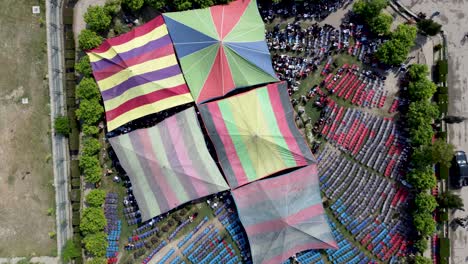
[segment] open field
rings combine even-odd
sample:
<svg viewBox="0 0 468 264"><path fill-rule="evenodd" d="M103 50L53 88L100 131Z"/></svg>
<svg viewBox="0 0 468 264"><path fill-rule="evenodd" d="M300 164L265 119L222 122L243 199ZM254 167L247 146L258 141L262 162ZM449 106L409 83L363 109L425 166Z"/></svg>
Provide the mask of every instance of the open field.
<svg viewBox="0 0 468 264"><path fill-rule="evenodd" d="M51 184L53 180L49 132L50 128L48 88L45 79L47 67L45 25L41 27L41 22L46 20L44 15L45 9L44 4L37 1L25 0L16 1L10 0L0 1L0 11L2 48L0 52L0 58L4 66L0 68L0 213L0 257L53 255L56 250L56 239L50 239L48 233L55 231L55 216L47 216L47 208L54 208L54 190ZM34 5L41 5L41 16L33 16L30 8ZM21 99L25 97L29 99L29 104L22 104Z"/></svg>

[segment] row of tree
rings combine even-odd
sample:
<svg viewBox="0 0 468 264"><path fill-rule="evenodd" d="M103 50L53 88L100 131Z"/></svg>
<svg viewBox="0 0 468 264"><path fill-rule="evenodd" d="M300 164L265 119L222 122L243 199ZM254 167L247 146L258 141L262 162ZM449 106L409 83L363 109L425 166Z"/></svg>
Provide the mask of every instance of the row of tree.
<svg viewBox="0 0 468 264"><path fill-rule="evenodd" d="M411 170L407 175L407 180L417 191L414 201L414 209L412 213L414 226L419 235L414 245L417 250L422 254L428 248L428 236L432 235L436 228L436 223L432 214L439 205L439 202L445 206L453 206L453 193L444 193L437 198L430 194L429 190L433 189L437 184L433 169L434 164L450 167L454 151L453 145L447 144L445 139L438 139L433 142L434 132L432 125L434 120L439 117L439 111L436 105L430 102L437 89L436 85L432 81L428 79L429 71L427 65L414 64L409 67L408 74L408 95L410 100L410 104L406 115L410 136L411 144L413 148L411 159ZM419 263L424 263L424 259L421 258Z"/></svg>
<svg viewBox="0 0 468 264"><path fill-rule="evenodd" d="M390 32L390 28L393 21L393 17L387 13L381 12L388 4L388 0L358 0L353 6L353 12L359 16L369 27L372 32L378 35L388 35Z"/></svg>
<svg viewBox="0 0 468 264"><path fill-rule="evenodd" d="M412 47L414 46L417 34L417 28L411 25L401 24L390 34L390 39L384 42L381 46L377 51L376 55L379 60L383 63L390 65L399 65L405 61Z"/></svg>
<svg viewBox="0 0 468 264"><path fill-rule="evenodd" d="M104 229L107 223L102 206L105 200L106 193L104 190L96 189L92 189L86 196L85 200L88 207L83 210L80 225L80 230L84 237L83 241L86 251L90 254L94 256L92 263L106 263L105 255L108 244L107 237Z"/></svg>

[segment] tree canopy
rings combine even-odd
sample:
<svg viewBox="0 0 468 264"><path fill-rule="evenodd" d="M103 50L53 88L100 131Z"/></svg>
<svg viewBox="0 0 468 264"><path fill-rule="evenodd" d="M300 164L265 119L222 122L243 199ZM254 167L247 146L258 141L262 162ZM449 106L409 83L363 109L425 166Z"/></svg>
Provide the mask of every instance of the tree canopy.
<svg viewBox="0 0 468 264"><path fill-rule="evenodd" d="M407 118L410 129L417 129L422 123L431 124L433 119L437 118L439 115L439 111L436 105L431 103L427 100L420 100L422 101L417 101L410 103L407 115Z"/></svg>
<svg viewBox="0 0 468 264"><path fill-rule="evenodd" d="M147 4L155 9L159 9L158 10L163 8L164 7L168 5L167 0L146 0L146 2Z"/></svg>
<svg viewBox="0 0 468 264"><path fill-rule="evenodd" d="M82 214L80 225L80 231L85 235L98 233L98 232L102 231L107 224L107 220L106 219L103 211L101 208L89 207L85 208Z"/></svg>
<svg viewBox="0 0 468 264"><path fill-rule="evenodd" d="M94 79L95 78L89 77L84 77L77 86L75 92L75 97L78 99L99 99L100 97L100 92L97 84Z"/></svg>
<svg viewBox="0 0 468 264"><path fill-rule="evenodd" d="M421 192L416 195L415 199L415 203L416 211L422 213L432 213L436 208L438 204L437 203L436 198L432 195L425 192Z"/></svg>
<svg viewBox="0 0 468 264"><path fill-rule="evenodd" d="M110 26L112 18L105 9L104 7L100 6L89 6L85 14L84 15L84 20L86 23L89 29L96 32L102 32L108 30Z"/></svg>
<svg viewBox="0 0 468 264"><path fill-rule="evenodd" d="M89 259L87 262L86 260L86 264L107 264L107 259L102 257L97 257L99 258L95 258Z"/></svg>
<svg viewBox="0 0 468 264"><path fill-rule="evenodd" d="M433 82L426 78L424 78L417 81L411 82L410 82L408 86L408 91L410 98L410 100L414 101L421 100L427 100L431 98L433 96L437 89L437 87Z"/></svg>
<svg viewBox="0 0 468 264"><path fill-rule="evenodd" d="M425 237L430 235L434 233L435 232L436 224L431 214L429 213L421 213L417 212L413 214L413 223L416 229L421 235Z"/></svg>
<svg viewBox="0 0 468 264"><path fill-rule="evenodd" d="M107 193L103 190L97 189L93 189L87 194L85 199L87 204L92 207L101 207L105 200L106 194Z"/></svg>
<svg viewBox="0 0 468 264"><path fill-rule="evenodd" d="M384 13L380 13L379 15L371 19L368 23L371 31L379 35L385 35L389 33L390 31L390 27L393 21L393 17L390 15Z"/></svg>
<svg viewBox="0 0 468 264"><path fill-rule="evenodd" d="M417 128L411 128L410 131L410 137L411 143L413 147L419 147L417 146L427 145L431 144L432 139L434 135L434 132L432 127L431 124L425 122L421 122Z"/></svg>
<svg viewBox="0 0 468 264"><path fill-rule="evenodd" d="M414 258L413 263L416 264L431 264L433 263L431 259L425 257L420 255L416 255Z"/></svg>
<svg viewBox="0 0 468 264"><path fill-rule="evenodd" d="M82 149L83 155L88 156L92 156L97 154L101 148L101 145L98 139L94 138L85 138L83 142Z"/></svg>
<svg viewBox="0 0 468 264"><path fill-rule="evenodd" d="M80 33L78 37L79 48L84 51L93 49L101 44L103 39L97 33L93 31L88 29L83 29Z"/></svg>
<svg viewBox="0 0 468 264"><path fill-rule="evenodd" d="M435 22L431 19L422 19L417 22L417 26L419 30L430 36L434 36L440 32L442 27L439 23Z"/></svg>
<svg viewBox="0 0 468 264"><path fill-rule="evenodd" d="M424 79L426 79L429 73L429 72L428 68L426 64L412 64L408 69L408 74L410 81L418 81Z"/></svg>
<svg viewBox="0 0 468 264"><path fill-rule="evenodd" d="M173 4L177 10L181 11L191 9L192 7L192 1L186 0L173 0Z"/></svg>
<svg viewBox="0 0 468 264"><path fill-rule="evenodd" d="M63 248L62 253L62 260L66 263L70 262L71 260L80 256L81 255L81 251L79 247L76 245L72 239L68 239L70 240L67 240Z"/></svg>
<svg viewBox="0 0 468 264"><path fill-rule="evenodd" d="M422 190L426 190L434 188L436 186L437 182L433 172L431 168L428 168L424 170L414 170L408 173L407 176L407 181L417 189Z"/></svg>
<svg viewBox="0 0 468 264"><path fill-rule="evenodd" d="M410 49L413 45L414 46L417 34L417 28L411 25L403 24L399 24L401 25L398 25L394 32L392 34L392 39L396 39L402 42L403 42L404 45L409 47Z"/></svg>
<svg viewBox="0 0 468 264"><path fill-rule="evenodd" d="M432 159L433 163L441 163L439 164L448 168L451 166L451 161L454 155L454 147L452 144L448 144L445 140L439 139L438 139L432 144L431 149Z"/></svg>
<svg viewBox="0 0 468 264"><path fill-rule="evenodd" d="M78 119L82 120L85 125L93 125L100 121L104 112L103 106L99 103L98 99L92 99L88 100L87 99L80 101L79 107L76 111L76 115Z"/></svg>
<svg viewBox="0 0 468 264"><path fill-rule="evenodd" d="M99 127L91 125L83 125L82 130L83 133L87 136L93 136L99 133Z"/></svg>
<svg viewBox="0 0 468 264"><path fill-rule="evenodd" d="M462 209L464 206L463 199L458 195L450 191L446 192L444 192L439 195L437 200L441 208L452 209Z"/></svg>
<svg viewBox="0 0 468 264"><path fill-rule="evenodd" d="M76 63L75 64L75 71L86 77L90 77L92 74L92 69L89 58L86 54L85 56L81 57L79 61Z"/></svg>
<svg viewBox="0 0 468 264"><path fill-rule="evenodd" d="M90 183L96 183L100 181L102 176L102 169L100 165L99 159L95 156L92 156L80 155L79 165L82 171L85 176L85 180Z"/></svg>
<svg viewBox="0 0 468 264"><path fill-rule="evenodd" d="M414 246L418 251L418 252L422 253L426 251L428 247L428 242L427 238L423 237L422 237L414 242Z"/></svg>
<svg viewBox="0 0 468 264"><path fill-rule="evenodd" d="M377 16L378 16L382 9L383 9L388 5L388 1L386 0L359 0L353 4L353 12L365 19L371 19Z"/></svg>
<svg viewBox="0 0 468 264"><path fill-rule="evenodd" d="M392 34L390 40L385 42L378 50L376 54L377 58L382 62L389 65L398 65L402 63L406 58L411 48L414 44L415 38L416 40L417 29L413 26L401 24L395 30Z"/></svg>
<svg viewBox="0 0 468 264"><path fill-rule="evenodd" d="M67 136L69 135L71 131L70 124L68 117L64 116L57 116L54 121L54 126L55 132L62 135Z"/></svg>
<svg viewBox="0 0 468 264"><path fill-rule="evenodd" d="M111 16L113 16L120 12L121 8L121 0L107 0L104 6L105 11Z"/></svg>
<svg viewBox="0 0 468 264"><path fill-rule="evenodd" d="M432 152L431 147L427 146L422 146L418 148L414 148L411 157L411 165L412 163L414 169L427 169L427 167L433 165L432 158Z"/></svg>
<svg viewBox="0 0 468 264"><path fill-rule="evenodd" d="M389 65L398 65L402 63L406 58L409 52L410 48L407 46L402 42L398 40L390 40L385 42L384 42L377 51L376 54L377 58L382 62Z"/></svg>
<svg viewBox="0 0 468 264"><path fill-rule="evenodd" d="M96 257L104 257L108 246L107 235L103 232L98 232L98 233L86 235L83 240L83 241L85 245L85 249L91 254ZM93 208L94 209L100 210L101 209ZM95 263L99 263L101 262L97 262Z"/></svg>
<svg viewBox="0 0 468 264"><path fill-rule="evenodd" d="M138 11L143 6L144 2L144 0L123 0L123 4L129 8L134 11Z"/></svg>

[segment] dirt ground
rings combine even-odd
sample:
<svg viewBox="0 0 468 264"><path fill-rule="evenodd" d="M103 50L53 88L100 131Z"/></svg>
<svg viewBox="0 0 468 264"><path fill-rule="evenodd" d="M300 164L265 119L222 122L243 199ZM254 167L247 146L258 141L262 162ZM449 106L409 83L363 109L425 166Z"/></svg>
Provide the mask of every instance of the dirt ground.
<svg viewBox="0 0 468 264"><path fill-rule="evenodd" d="M47 67L46 50L46 36L45 25L41 28L40 23L45 20L43 1L41 7L41 16L32 15L32 6L41 4L33 0L1 0L0 4L1 38L0 60L4 64L0 69L0 257L23 256L39 256L56 254L56 240L49 238L48 232L55 231L55 216L47 216L47 209L54 206L54 190L51 184L53 180L52 167L50 157L50 140L49 129L50 125L48 88L45 81ZM21 104L21 98L29 98L29 104Z"/></svg>
<svg viewBox="0 0 468 264"><path fill-rule="evenodd" d="M456 0L447 0L443 1L431 0L401 0L401 2L410 8L415 12L425 12L429 17L436 11L440 12L439 16L434 17L434 20L442 24L447 37L449 68L448 84L449 88L449 114L454 115L468 117L468 42L462 40L464 34L468 33L468 1ZM451 260L451 264L468 263L468 231L459 227L456 231L451 233L452 249ZM457 150L461 150L468 151L468 120L459 124L449 125L448 131L449 137L449 141L454 144ZM465 217L468 213L468 187L464 187L461 191L456 191L461 194L464 200L465 208L465 212L461 211L456 211L451 217Z"/></svg>

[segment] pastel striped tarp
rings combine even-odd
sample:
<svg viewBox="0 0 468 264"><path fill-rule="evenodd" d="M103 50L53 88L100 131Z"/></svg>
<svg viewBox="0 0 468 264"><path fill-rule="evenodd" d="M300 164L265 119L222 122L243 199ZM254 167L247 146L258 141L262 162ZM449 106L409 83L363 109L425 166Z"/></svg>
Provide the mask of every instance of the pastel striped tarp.
<svg viewBox="0 0 468 264"><path fill-rule="evenodd" d="M93 74L100 89L106 111L106 119L109 132L110 131L124 124L141 117L193 101L177 61L171 40L162 17L158 16L146 24L120 36L105 41L99 47L87 52L93 69Z"/></svg>
<svg viewBox="0 0 468 264"><path fill-rule="evenodd" d="M290 173L270 178L263 179L249 184L232 191L239 215L248 237L254 264L273 264L282 263L291 256L301 251L312 249L336 248L337 246L326 218L322 204L316 166L313 164Z"/></svg>
<svg viewBox="0 0 468 264"><path fill-rule="evenodd" d="M151 128L139 129L126 134L111 138L109 140L123 168L127 173L132 183L134 196L137 200L144 221L168 211L186 202L225 190L229 188L208 151L193 107L168 118Z"/></svg>
<svg viewBox="0 0 468 264"><path fill-rule="evenodd" d="M230 186L234 188L286 169L310 164L315 162L311 152L303 136L295 125L293 110L289 100L286 82L272 84L221 100L204 104L199 106L205 126L217 152L218 158Z"/></svg>

